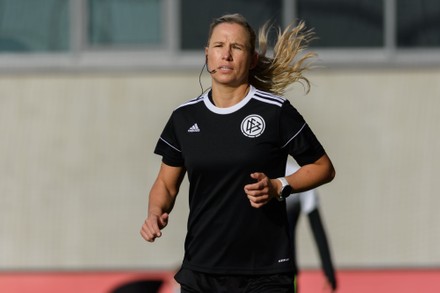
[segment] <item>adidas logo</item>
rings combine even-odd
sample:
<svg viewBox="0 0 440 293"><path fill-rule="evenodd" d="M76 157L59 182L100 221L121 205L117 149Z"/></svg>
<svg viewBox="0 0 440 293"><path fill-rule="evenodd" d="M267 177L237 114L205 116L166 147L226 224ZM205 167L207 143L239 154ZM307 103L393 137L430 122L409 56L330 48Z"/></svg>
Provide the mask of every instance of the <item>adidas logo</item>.
<svg viewBox="0 0 440 293"><path fill-rule="evenodd" d="M196 122L195 124L188 129L188 132L191 133L196 132L200 132L200 130Z"/></svg>

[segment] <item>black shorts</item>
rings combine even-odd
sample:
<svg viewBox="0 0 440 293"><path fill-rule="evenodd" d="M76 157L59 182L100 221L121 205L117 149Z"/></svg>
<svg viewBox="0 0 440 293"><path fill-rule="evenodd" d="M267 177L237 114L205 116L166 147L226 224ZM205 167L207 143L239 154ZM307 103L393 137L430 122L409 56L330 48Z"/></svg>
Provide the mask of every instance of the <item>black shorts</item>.
<svg viewBox="0 0 440 293"><path fill-rule="evenodd" d="M176 281L181 285L181 293L264 293L295 293L295 276L291 274L253 275L222 275L202 273L186 269L181 269L175 276Z"/></svg>

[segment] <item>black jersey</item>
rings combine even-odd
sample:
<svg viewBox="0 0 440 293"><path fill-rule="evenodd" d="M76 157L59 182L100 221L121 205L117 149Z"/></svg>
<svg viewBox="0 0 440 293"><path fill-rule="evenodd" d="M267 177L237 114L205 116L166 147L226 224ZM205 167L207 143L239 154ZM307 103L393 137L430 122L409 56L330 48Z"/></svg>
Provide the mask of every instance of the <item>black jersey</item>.
<svg viewBox="0 0 440 293"><path fill-rule="evenodd" d="M296 109L284 98L251 87L247 96L239 103L229 108L219 108L214 106L207 93L180 106L172 114L156 146L155 153L163 156L163 162L168 165L186 167L190 184L189 197L190 211L187 226L183 267L197 271L208 273L229 274L273 274L293 271L292 249L288 231L285 202L272 200L259 209L251 207L244 190L244 185L256 182L249 175L254 172L264 172L270 179L284 176L287 157L290 153L302 165L314 162L325 153L321 145Z"/></svg>

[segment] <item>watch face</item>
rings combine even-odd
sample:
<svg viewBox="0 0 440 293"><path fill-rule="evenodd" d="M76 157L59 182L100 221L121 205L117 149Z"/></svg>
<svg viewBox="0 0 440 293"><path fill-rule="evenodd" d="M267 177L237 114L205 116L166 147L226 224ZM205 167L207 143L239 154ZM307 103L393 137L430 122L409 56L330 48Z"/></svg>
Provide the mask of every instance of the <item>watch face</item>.
<svg viewBox="0 0 440 293"><path fill-rule="evenodd" d="M289 185L288 185L284 187L281 193L281 195L283 198L287 198L291 194L293 190L291 186Z"/></svg>

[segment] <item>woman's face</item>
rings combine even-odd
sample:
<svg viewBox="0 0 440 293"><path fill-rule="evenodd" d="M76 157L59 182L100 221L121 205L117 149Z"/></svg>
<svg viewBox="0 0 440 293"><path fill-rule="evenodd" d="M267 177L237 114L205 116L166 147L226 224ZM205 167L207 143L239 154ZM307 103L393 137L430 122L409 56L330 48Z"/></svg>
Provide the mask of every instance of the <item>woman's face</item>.
<svg viewBox="0 0 440 293"><path fill-rule="evenodd" d="M249 70L256 64L256 54L250 52L249 36L246 30L241 25L233 23L221 23L214 28L208 45L205 49L205 53L207 57L207 66L210 71L216 70L211 75L214 82L231 86L238 86L249 81L248 80Z"/></svg>

